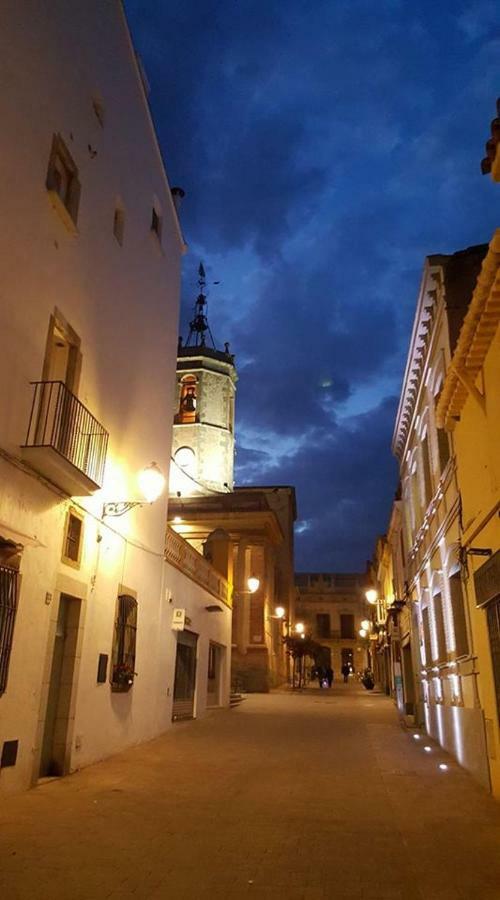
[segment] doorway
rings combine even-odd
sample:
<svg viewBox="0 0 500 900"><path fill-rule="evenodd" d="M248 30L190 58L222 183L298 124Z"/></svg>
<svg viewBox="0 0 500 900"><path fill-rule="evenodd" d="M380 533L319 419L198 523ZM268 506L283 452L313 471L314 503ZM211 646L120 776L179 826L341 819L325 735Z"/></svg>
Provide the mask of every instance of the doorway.
<svg viewBox="0 0 500 900"><path fill-rule="evenodd" d="M69 727L71 719L71 703L73 692L81 600L61 593L59 605L52 656L41 752L40 777L65 775L69 768Z"/></svg>
<svg viewBox="0 0 500 900"><path fill-rule="evenodd" d="M354 673L355 670L354 665L354 656L353 649L349 648L341 648L341 663L342 669L345 665L349 666L350 672Z"/></svg>
<svg viewBox="0 0 500 900"><path fill-rule="evenodd" d="M220 706L220 690L221 670L222 648L214 643L210 642L209 647L207 681L207 707Z"/></svg>
<svg viewBox="0 0 500 900"><path fill-rule="evenodd" d="M177 643L175 673L173 707L172 717L173 721L194 718L194 703L196 680L196 656L198 635L188 631L178 631L177 636Z"/></svg>

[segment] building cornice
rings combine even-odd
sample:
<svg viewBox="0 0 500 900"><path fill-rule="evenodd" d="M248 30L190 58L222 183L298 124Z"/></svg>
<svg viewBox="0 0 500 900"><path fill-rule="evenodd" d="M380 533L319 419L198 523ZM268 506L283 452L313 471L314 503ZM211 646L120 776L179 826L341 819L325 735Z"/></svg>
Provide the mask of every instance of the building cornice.
<svg viewBox="0 0 500 900"><path fill-rule="evenodd" d="M474 386L478 374L482 367L500 322L500 229L497 229L491 241L480 271L470 304L462 325L459 336L443 386L437 407L436 413L438 426L452 431L469 394L478 393Z"/></svg>
<svg viewBox="0 0 500 900"><path fill-rule="evenodd" d="M415 410L416 401L426 364L435 318L438 298L443 282L441 261L447 257L431 256L426 258L418 299L405 372L392 442L392 450L395 456L401 459L405 448Z"/></svg>

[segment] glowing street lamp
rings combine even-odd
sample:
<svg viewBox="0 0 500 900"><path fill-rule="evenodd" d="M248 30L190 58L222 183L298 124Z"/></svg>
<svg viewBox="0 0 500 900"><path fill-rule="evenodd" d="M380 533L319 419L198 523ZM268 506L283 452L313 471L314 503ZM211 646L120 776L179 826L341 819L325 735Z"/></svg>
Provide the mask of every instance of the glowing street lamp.
<svg viewBox="0 0 500 900"><path fill-rule="evenodd" d="M367 632L370 631L371 625L370 621L365 619L361 623L361 628Z"/></svg>
<svg viewBox="0 0 500 900"><path fill-rule="evenodd" d="M166 480L161 470L154 461L150 465L141 470L138 474L137 479L143 498L140 500L128 501L108 502L103 505L102 517L109 516L120 516L127 512L132 508L146 504L151 504L157 500L164 491L166 484Z"/></svg>
<svg viewBox="0 0 500 900"><path fill-rule="evenodd" d="M260 579L255 576L250 576L247 580L248 591L252 594L259 590L260 584Z"/></svg>
<svg viewBox="0 0 500 900"><path fill-rule="evenodd" d="M301 622L297 622L294 627L295 630L297 634L302 635L303 635L305 631L305 627L303 623Z"/></svg>
<svg viewBox="0 0 500 900"><path fill-rule="evenodd" d="M367 634L366 630L363 628L361 628L358 633L360 637L365 638Z"/></svg>
<svg viewBox="0 0 500 900"><path fill-rule="evenodd" d="M366 591L365 594L366 599L370 604L374 605L377 603L378 595L377 591L375 589L371 588Z"/></svg>
<svg viewBox="0 0 500 900"><path fill-rule="evenodd" d="M285 615L285 611L284 607L280 606L279 606L275 608L275 616L279 619L283 619Z"/></svg>
<svg viewBox="0 0 500 900"><path fill-rule="evenodd" d="M166 480L158 465L153 461L149 466L145 467L138 475L138 483L141 491L147 503L152 503L156 501L165 489Z"/></svg>

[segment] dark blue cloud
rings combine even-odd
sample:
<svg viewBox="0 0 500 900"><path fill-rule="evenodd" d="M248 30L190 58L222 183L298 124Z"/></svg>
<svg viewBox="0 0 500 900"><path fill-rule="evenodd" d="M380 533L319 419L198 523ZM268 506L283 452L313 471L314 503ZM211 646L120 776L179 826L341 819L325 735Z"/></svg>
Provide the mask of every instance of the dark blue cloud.
<svg viewBox="0 0 500 900"><path fill-rule="evenodd" d="M211 279L223 282L210 295L209 318L219 343L229 338L239 366L237 471L240 481L296 483L301 524L296 543L301 567L359 568L371 552L377 532L384 530L397 473L390 455L390 438L423 261L427 253L448 252L488 240L497 224L494 185L478 171L496 96L500 42L496 4L488 0L443 0L317 1L281 0L125 0L132 33L151 83L151 105L171 183L184 186L183 227L192 250L184 267L184 331L194 297L198 259L204 258Z"/></svg>

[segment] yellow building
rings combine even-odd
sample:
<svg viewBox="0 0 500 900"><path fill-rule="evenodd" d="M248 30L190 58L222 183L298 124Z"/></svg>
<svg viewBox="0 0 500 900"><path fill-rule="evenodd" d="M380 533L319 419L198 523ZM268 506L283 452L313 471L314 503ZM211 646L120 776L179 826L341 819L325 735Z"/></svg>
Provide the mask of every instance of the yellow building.
<svg viewBox="0 0 500 900"><path fill-rule="evenodd" d="M343 665L349 665L353 674L362 672L370 663L368 634L360 635L363 630L362 623L370 618L370 610L366 600L367 576L362 573L309 573L299 572L295 577L297 592L295 607L296 618L303 623L307 634L330 651L330 663L334 671L336 680L340 678Z"/></svg>
<svg viewBox="0 0 500 900"><path fill-rule="evenodd" d="M403 549L405 558L406 602L411 604L419 690L417 712L423 711L423 722L428 732L485 786L489 786L489 771L486 746L484 716L480 700L477 654L467 614L468 585L463 576L461 545L463 528L459 480L453 438L441 427L442 417L437 414L438 403L442 403L444 382L448 382L462 327L488 247L482 244L450 255L439 254L428 257L425 264L393 440L393 449L400 462L403 521ZM479 458L483 451L476 437L476 451Z"/></svg>
<svg viewBox="0 0 500 900"><path fill-rule="evenodd" d="M468 606L476 663L480 703L484 713L492 791L500 798L500 518L500 230L497 230L489 246L443 385L437 409L437 424L452 432L461 500L460 513L460 551L461 569L467 589Z"/></svg>
<svg viewBox="0 0 500 900"><path fill-rule="evenodd" d="M412 718L416 715L417 695L415 685L415 672L418 668L418 641L412 640L418 632L416 620L412 622L416 607L410 602L404 577L403 514L401 497L399 490L392 507L387 534L378 538L372 569L372 583L376 585L377 599L373 609L374 630L376 637L373 646L374 673L377 682L394 700L401 715Z"/></svg>

